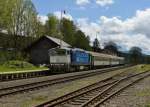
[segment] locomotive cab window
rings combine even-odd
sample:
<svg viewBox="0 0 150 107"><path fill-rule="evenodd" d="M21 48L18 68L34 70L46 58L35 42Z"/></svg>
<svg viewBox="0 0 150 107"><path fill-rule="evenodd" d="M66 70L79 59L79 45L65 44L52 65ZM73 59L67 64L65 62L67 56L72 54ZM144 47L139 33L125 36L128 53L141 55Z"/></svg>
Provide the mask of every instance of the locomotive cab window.
<svg viewBox="0 0 150 107"><path fill-rule="evenodd" d="M57 55L69 55L70 54L70 50L64 49L56 49L52 50L48 53L53 56L54 54L54 56Z"/></svg>
<svg viewBox="0 0 150 107"><path fill-rule="evenodd" d="M56 49L57 55L65 55L66 54L66 50L62 49L58 49L57 51Z"/></svg>

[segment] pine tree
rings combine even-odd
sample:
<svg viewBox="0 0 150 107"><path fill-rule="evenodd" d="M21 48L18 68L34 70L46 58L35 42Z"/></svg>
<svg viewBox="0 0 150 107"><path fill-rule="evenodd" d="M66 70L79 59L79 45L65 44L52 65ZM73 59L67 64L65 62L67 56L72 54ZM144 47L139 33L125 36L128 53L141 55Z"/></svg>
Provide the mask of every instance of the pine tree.
<svg viewBox="0 0 150 107"><path fill-rule="evenodd" d="M93 43L93 47L98 49L99 47L100 49L100 44L97 38L96 37Z"/></svg>

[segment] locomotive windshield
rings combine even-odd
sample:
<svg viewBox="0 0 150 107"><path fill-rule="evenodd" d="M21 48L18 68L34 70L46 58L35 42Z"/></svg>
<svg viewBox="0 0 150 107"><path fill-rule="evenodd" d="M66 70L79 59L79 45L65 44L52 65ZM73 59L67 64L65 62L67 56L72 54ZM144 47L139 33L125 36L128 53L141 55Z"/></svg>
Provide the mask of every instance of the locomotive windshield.
<svg viewBox="0 0 150 107"><path fill-rule="evenodd" d="M66 50L62 49L58 49L57 51L56 49L56 54L58 55L62 55L66 54Z"/></svg>
<svg viewBox="0 0 150 107"><path fill-rule="evenodd" d="M53 56L56 55L66 55L70 54L70 51L66 49L53 49L49 51L49 54Z"/></svg>

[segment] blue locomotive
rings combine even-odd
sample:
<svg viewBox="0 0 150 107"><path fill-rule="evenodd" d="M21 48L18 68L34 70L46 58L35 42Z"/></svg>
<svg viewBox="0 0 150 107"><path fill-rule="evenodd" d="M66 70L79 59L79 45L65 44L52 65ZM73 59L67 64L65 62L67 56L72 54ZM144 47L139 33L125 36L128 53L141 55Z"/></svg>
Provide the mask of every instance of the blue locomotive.
<svg viewBox="0 0 150 107"><path fill-rule="evenodd" d="M49 52L50 64L49 66L50 70L55 71L70 71L86 69L93 69L97 67L106 66L114 66L119 65L124 63L124 58L122 57L115 56L111 55L98 53L89 51L82 50L82 49L75 48L71 49L73 48L60 47L62 48L58 48L50 49Z"/></svg>

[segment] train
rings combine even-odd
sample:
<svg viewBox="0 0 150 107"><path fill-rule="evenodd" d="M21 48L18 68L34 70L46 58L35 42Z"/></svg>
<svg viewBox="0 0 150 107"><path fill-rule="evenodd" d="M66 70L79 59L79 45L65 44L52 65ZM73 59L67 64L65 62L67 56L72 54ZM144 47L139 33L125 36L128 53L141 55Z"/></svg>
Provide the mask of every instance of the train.
<svg viewBox="0 0 150 107"><path fill-rule="evenodd" d="M89 51L86 51L82 49L76 48L58 47L60 48L54 48L49 50L49 59L50 63L49 66L48 66L51 71L67 71L65 72L72 71L87 70L100 68L103 67L113 66L122 65L124 64L124 58L113 55L106 54Z"/></svg>

